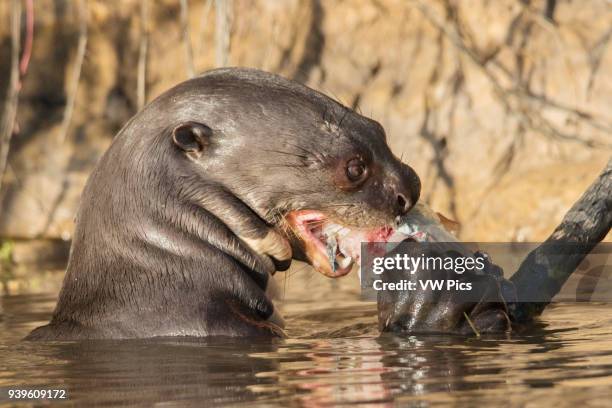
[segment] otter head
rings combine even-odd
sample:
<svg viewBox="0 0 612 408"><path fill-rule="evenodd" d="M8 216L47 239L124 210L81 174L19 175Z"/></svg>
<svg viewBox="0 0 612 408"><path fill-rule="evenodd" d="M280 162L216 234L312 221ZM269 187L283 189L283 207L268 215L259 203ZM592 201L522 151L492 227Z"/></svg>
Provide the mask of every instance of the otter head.
<svg viewBox="0 0 612 408"><path fill-rule="evenodd" d="M277 265L291 257L309 262L319 272L332 277L347 274L359 256L359 244L364 241L385 241L393 234L394 222L417 202L420 192L420 181L414 170L395 157L387 145L384 130L378 123L305 86L265 72L242 69L221 69L187 82L183 91L179 85L174 92L190 92L190 98L176 98L176 111L182 115L174 126L172 139L178 153L184 155L196 176L206 182L201 200L239 236L261 255L269 255ZM226 198L220 202L216 201L220 193ZM214 194L206 194L212 188L216 189ZM243 203L244 208L232 203Z"/></svg>

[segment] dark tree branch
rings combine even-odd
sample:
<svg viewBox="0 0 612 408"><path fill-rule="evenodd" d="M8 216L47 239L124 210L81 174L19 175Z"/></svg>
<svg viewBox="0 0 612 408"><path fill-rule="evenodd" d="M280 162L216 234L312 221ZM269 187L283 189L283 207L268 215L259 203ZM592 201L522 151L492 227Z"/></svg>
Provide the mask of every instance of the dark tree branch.
<svg viewBox="0 0 612 408"><path fill-rule="evenodd" d="M565 216L562 222L545 242L529 254L517 271L510 279L515 285L519 300L509 306L510 315L516 323L520 323L528 321L540 314L585 257L608 233L612 226L612 159L601 174L573 206ZM559 249L569 248L571 243L571 250L565 251Z"/></svg>

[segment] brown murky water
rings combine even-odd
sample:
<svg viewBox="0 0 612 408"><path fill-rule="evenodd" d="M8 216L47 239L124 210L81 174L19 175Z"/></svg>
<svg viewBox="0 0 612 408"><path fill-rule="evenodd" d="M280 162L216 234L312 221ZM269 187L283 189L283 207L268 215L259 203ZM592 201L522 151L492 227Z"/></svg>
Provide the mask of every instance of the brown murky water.
<svg viewBox="0 0 612 408"><path fill-rule="evenodd" d="M8 402L8 389L63 389L67 391L68 402L78 406L107 405L150 405L161 402L165 406L257 405L268 406L326 406L350 403L378 406L399 405L424 406L464 403L468 406L531 406L554 405L609 406L612 399L612 323L611 306L604 304L556 304L542 318L542 325L526 333L494 338L467 338L447 336L379 336L375 327L375 305L346 299L329 302L316 301L284 304L290 339L264 342L239 339L161 339L141 341L99 341L42 344L19 341L31 329L47 320L54 305L55 295L20 295L1 298L3 310L0 326L0 404Z"/></svg>

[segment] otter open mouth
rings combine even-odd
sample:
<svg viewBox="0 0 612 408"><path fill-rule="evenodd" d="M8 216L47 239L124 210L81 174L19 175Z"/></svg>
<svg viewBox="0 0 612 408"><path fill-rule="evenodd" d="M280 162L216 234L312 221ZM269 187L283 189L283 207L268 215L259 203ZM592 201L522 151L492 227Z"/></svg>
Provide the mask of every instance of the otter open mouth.
<svg viewBox="0 0 612 408"><path fill-rule="evenodd" d="M343 225L333 221L322 212L311 210L301 210L289 213L286 218L294 232L303 244L305 254L314 268L321 273L330 277L340 277L349 273L355 263L360 264L361 243L367 243L374 244L399 241L407 237L403 234L396 232L392 227L386 226L371 228L359 228Z"/></svg>
<svg viewBox="0 0 612 408"><path fill-rule="evenodd" d="M361 264L361 245L366 242L370 253L383 255L394 246L385 244L399 243L405 240L410 240L420 242L454 242L458 239L448 231L456 230L458 224L433 211L426 206L418 203L407 215L397 220L396 225L370 228L362 228L344 225L332 219L323 212L312 210L301 210L289 212L286 218L296 236L301 240L305 254L312 266L324 275L331 277L338 277L349 274L354 264Z"/></svg>

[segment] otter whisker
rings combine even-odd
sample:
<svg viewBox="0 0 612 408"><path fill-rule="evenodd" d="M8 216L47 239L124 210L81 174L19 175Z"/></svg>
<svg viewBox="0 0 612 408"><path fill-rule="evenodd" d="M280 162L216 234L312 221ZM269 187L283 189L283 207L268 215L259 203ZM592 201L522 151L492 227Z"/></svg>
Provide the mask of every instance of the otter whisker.
<svg viewBox="0 0 612 408"><path fill-rule="evenodd" d="M265 168L290 168L301 169L305 167L307 167L303 164L280 164L272 165L268 164Z"/></svg>
<svg viewBox="0 0 612 408"><path fill-rule="evenodd" d="M350 203L331 203L333 204L328 204L324 206L330 208L333 207L356 207L356 204Z"/></svg>
<svg viewBox="0 0 612 408"><path fill-rule="evenodd" d="M273 153L283 154L291 156L298 157L302 159L308 159L308 157L304 155L300 155L295 153L272 149L261 149L261 150L266 152Z"/></svg>
<svg viewBox="0 0 612 408"><path fill-rule="evenodd" d="M307 222L307 225L313 227L321 226L325 224L327 220L315 220Z"/></svg>
<svg viewBox="0 0 612 408"><path fill-rule="evenodd" d="M314 155L315 154L302 146L288 142L285 142L286 145L301 150L301 151L310 155Z"/></svg>
<svg viewBox="0 0 612 408"><path fill-rule="evenodd" d="M342 127L342 124L347 115L350 113L350 109L349 109L345 107L344 113L342 117L339 122L338 127Z"/></svg>

